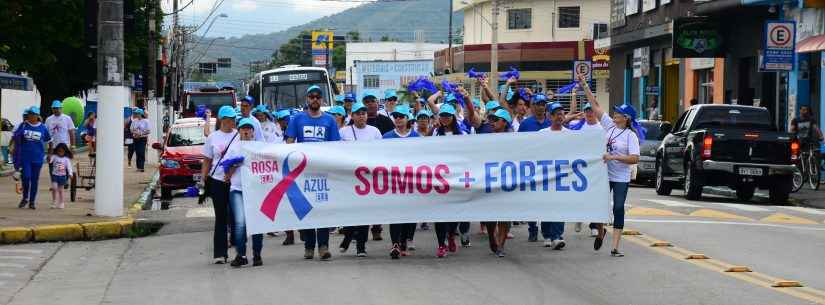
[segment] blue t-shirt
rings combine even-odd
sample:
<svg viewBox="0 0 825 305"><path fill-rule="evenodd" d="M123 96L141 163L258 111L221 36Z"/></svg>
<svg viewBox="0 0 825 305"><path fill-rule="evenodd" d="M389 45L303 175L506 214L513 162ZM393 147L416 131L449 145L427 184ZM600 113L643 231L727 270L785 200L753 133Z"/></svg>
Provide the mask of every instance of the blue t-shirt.
<svg viewBox="0 0 825 305"><path fill-rule="evenodd" d="M522 121L518 129L518 132L533 132L538 131L542 129L550 127L551 121L547 116L543 122L538 122L534 116L530 116Z"/></svg>
<svg viewBox="0 0 825 305"><path fill-rule="evenodd" d="M391 130L383 135L383 138L386 139L406 138L413 137L417 137L421 136L414 130L411 130L407 136L406 137L402 137L397 134L396 130Z"/></svg>
<svg viewBox="0 0 825 305"><path fill-rule="evenodd" d="M297 143L309 142L340 141L340 136L337 125L334 118L330 114L323 113L320 117L314 118L305 112L301 112L292 117L285 133L288 138L294 138Z"/></svg>
<svg viewBox="0 0 825 305"><path fill-rule="evenodd" d="M24 162L40 162L42 163L45 157L45 144L51 141L51 137L46 126L41 123L34 125L25 122L23 122L15 133L15 138L18 142L19 140L18 155Z"/></svg>

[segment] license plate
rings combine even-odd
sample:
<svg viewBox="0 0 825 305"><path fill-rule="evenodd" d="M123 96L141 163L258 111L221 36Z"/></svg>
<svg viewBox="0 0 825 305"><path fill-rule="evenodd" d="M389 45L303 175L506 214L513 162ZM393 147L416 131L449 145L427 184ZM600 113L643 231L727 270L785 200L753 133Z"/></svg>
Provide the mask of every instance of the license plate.
<svg viewBox="0 0 825 305"><path fill-rule="evenodd" d="M193 175L193 181L196 182L200 182L202 179L202 175L196 174L198 175Z"/></svg>
<svg viewBox="0 0 825 305"><path fill-rule="evenodd" d="M653 170L655 168L655 164L653 163L640 163L640 168L646 170Z"/></svg>
<svg viewBox="0 0 825 305"><path fill-rule="evenodd" d="M753 176L762 176L763 174L763 169L761 168L741 167L738 170L738 171L740 175Z"/></svg>

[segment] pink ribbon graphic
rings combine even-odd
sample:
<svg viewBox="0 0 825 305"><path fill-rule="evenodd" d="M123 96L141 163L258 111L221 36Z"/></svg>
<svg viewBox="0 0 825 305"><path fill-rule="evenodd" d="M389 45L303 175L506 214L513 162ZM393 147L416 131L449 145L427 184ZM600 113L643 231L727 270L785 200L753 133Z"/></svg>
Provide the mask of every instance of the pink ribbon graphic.
<svg viewBox="0 0 825 305"><path fill-rule="evenodd" d="M274 221L277 210L284 194L287 196L299 220L302 220L309 212L313 207L308 201L301 191L295 180L304 170L306 166L307 160L306 156L302 153L302 159L298 166L294 170L290 171L289 164L289 158L295 151L288 154L283 163L283 172L284 176L280 182L269 192L262 203L260 211L271 220Z"/></svg>

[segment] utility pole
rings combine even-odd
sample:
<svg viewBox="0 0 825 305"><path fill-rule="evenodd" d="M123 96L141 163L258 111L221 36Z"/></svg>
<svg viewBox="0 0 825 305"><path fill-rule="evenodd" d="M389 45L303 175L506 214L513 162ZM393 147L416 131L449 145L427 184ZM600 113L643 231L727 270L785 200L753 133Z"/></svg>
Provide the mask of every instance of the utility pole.
<svg viewBox="0 0 825 305"><path fill-rule="evenodd" d="M449 0L450 5L449 8L449 25L448 34L448 52L447 57L448 65L450 73L453 73L454 69L453 62L453 52L452 48L453 40L453 35L452 31L453 27L453 0Z"/></svg>
<svg viewBox="0 0 825 305"><path fill-rule="evenodd" d="M180 54L178 19L178 0L173 0L173 21L172 25L171 36L169 40L171 45L170 50L170 56L169 60L170 66L168 77L170 78L170 95L166 100L166 115L165 124L171 124L171 118L173 114L173 107L177 104L178 96L178 66L177 61Z"/></svg>
<svg viewBox="0 0 825 305"><path fill-rule="evenodd" d="M148 64L147 75L144 84L145 95L147 99L147 103L144 105L152 105L148 102L156 97L156 65L157 47L156 42L157 38L157 34L155 30L156 16L156 9L155 0L147 0L148 26L148 34L149 38L148 45Z"/></svg>
<svg viewBox="0 0 825 305"><path fill-rule="evenodd" d="M129 99L129 92L127 87L123 86L124 64L123 0L100 0L98 14L98 53L97 60L98 123L97 134L98 142L96 160L95 214L100 216L119 217L123 215L124 206L123 197L124 174L123 169L123 108Z"/></svg>
<svg viewBox="0 0 825 305"><path fill-rule="evenodd" d="M499 0L492 0L492 22L491 49L490 53L491 63L490 75L489 75L488 79L491 83L489 84L492 91L494 95L494 99L498 100L499 89L498 88L498 40Z"/></svg>

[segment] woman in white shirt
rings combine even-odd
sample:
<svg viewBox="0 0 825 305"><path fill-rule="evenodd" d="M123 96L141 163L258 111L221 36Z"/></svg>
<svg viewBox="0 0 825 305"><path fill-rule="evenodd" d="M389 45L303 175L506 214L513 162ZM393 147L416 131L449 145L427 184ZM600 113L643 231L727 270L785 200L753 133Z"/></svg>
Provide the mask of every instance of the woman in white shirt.
<svg viewBox="0 0 825 305"><path fill-rule="evenodd" d="M248 264L248 260L246 256L246 248L247 236L245 220L245 212L242 188L242 184L241 173L237 171L242 163L243 157L242 146L244 141L254 141L254 123L251 118L244 118L239 121L238 126L239 141L235 141L230 144L225 157L220 166L228 169L225 176L224 181L230 183L229 205L232 212L233 221L232 240L236 250L236 256L230 265L235 268ZM261 253L263 245L263 234L252 234L253 266L261 266L262 262Z"/></svg>
<svg viewBox="0 0 825 305"><path fill-rule="evenodd" d="M204 162L202 168L202 176L206 181L206 185L199 185L200 190L207 186L207 194L212 200L215 216L215 221L213 241L213 257L216 264L224 264L228 261L227 232L230 185L225 182L225 174L220 164L232 142L238 141L235 126L236 111L229 106L224 106L219 109L218 116L220 123L220 129L210 134L207 138L203 148Z"/></svg>

